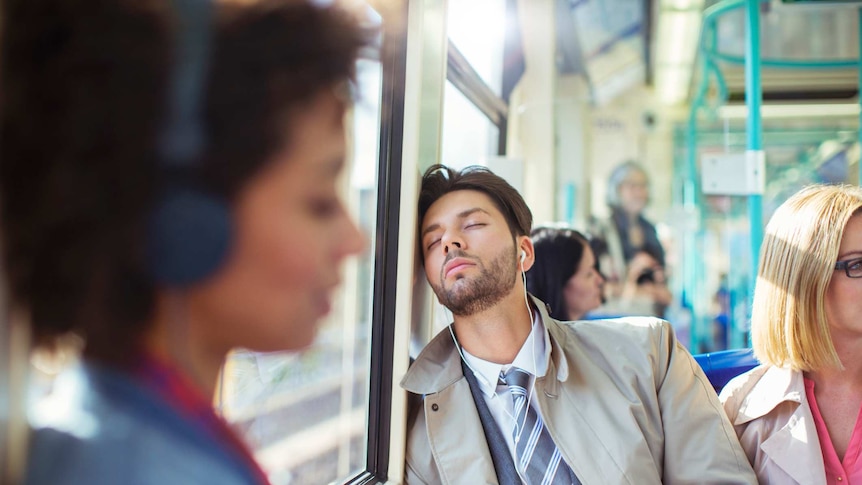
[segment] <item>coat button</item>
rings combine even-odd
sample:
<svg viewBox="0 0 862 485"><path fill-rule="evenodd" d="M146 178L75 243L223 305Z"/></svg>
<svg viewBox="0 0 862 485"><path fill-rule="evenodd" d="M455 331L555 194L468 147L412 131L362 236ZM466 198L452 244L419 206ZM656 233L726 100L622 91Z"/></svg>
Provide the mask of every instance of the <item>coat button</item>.
<svg viewBox="0 0 862 485"><path fill-rule="evenodd" d="M433 403L431 407L432 411L438 411L439 407L437 403Z"/></svg>

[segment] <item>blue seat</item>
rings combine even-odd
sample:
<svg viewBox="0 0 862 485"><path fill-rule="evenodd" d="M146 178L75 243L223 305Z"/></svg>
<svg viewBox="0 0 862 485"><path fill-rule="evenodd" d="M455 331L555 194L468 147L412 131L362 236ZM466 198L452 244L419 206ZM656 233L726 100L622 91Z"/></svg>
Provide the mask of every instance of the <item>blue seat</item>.
<svg viewBox="0 0 862 485"><path fill-rule="evenodd" d="M717 393L733 378L759 365L750 348L744 348L706 353L694 355L695 359L701 367Z"/></svg>

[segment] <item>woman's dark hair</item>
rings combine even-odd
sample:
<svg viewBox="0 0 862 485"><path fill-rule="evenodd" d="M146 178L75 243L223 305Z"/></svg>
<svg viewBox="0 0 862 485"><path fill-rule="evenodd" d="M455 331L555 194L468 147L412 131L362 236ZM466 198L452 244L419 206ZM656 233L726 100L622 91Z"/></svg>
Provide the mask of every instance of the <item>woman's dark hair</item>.
<svg viewBox="0 0 862 485"><path fill-rule="evenodd" d="M446 194L461 190L471 190L481 192L489 196L497 208L503 214L513 238L523 235L529 235L532 224L532 214L520 193L504 179L483 166L470 166L458 171L443 165L437 164L428 168L423 176L418 204L418 225L422 224L423 219L431 205Z"/></svg>
<svg viewBox="0 0 862 485"><path fill-rule="evenodd" d="M527 290L549 306L551 316L558 319L565 320L569 319L567 307L563 293L563 289L568 281L577 271L589 242L585 236L577 231L570 229L540 227L535 229L531 236L535 252L535 261L533 266L526 274Z"/></svg>
<svg viewBox="0 0 862 485"><path fill-rule="evenodd" d="M13 308L29 311L36 344L50 344L58 336L73 330L87 338L86 354L106 360L121 361L133 351L152 314L156 289L143 265L144 221L154 204L160 175L156 141L165 115L173 35L173 12L166 0L113 0L23 1L7 0L3 27L2 104L0 114L0 197L4 259ZM294 0L220 4L214 24L202 123L208 140L197 175L203 188L230 202L248 180L289 143L290 123L318 93L337 88L352 79L357 53L369 37L352 16L338 9Z"/></svg>

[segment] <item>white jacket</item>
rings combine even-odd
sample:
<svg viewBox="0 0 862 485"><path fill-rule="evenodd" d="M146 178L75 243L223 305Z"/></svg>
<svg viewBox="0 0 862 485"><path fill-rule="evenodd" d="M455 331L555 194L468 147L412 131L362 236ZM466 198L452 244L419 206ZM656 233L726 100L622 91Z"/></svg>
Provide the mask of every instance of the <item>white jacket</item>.
<svg viewBox="0 0 862 485"><path fill-rule="evenodd" d="M826 485L825 466L812 412L807 399L802 372L770 366L759 366L731 380L721 392L720 399L761 484L802 485Z"/></svg>

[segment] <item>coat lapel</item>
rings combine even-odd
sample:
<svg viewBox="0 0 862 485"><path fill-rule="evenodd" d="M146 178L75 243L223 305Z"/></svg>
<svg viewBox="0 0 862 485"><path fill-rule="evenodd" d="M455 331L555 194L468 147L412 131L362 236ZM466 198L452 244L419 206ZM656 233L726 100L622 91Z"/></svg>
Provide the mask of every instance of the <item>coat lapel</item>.
<svg viewBox="0 0 862 485"><path fill-rule="evenodd" d="M427 395L424 400L424 409L427 425L428 439L444 483L460 483L497 484L497 478L476 407L472 405L473 400L467 381L462 379L457 382L435 394ZM457 476L445 474L452 470L457 470Z"/></svg>
<svg viewBox="0 0 862 485"><path fill-rule="evenodd" d="M537 379L536 388L541 412L549 418L545 422L555 423L547 428L564 458L582 483L629 483L629 479L609 450L602 434L594 425L607 421L606 411L599 406L584 406L580 403L588 403L596 400L592 389L576 384L579 377L577 372L570 372L569 363L563 351L568 335L564 330L543 311L542 316L551 337L552 350L548 363L548 371L544 377ZM561 434L558 430L576 430L577 436L573 435L571 431ZM570 379L576 380L564 386L560 384Z"/></svg>
<svg viewBox="0 0 862 485"><path fill-rule="evenodd" d="M734 423L737 426L766 415L782 403L789 402L797 406L784 426L761 443L760 448L769 460L784 471L798 483L809 485L825 485L825 471L820 444L810 407L806 400L802 373L772 366L765 373L752 393L747 396Z"/></svg>
<svg viewBox="0 0 862 485"><path fill-rule="evenodd" d="M765 455L798 483L809 485L825 485L825 472L819 440L807 407L799 406L786 425L763 442L761 448ZM809 416L804 418L806 411Z"/></svg>

